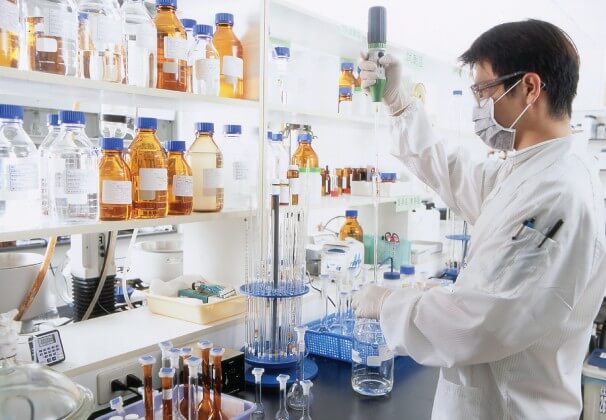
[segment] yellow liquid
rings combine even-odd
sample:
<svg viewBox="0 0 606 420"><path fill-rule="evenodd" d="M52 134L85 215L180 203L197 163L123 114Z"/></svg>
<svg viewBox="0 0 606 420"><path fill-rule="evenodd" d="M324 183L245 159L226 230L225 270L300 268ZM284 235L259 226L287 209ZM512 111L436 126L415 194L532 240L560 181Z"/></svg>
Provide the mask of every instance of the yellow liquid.
<svg viewBox="0 0 606 420"><path fill-rule="evenodd" d="M357 218L351 217L347 217L345 224L341 228L339 234L339 239L344 240L349 237L353 238L363 243L363 230L359 223L358 224Z"/></svg>
<svg viewBox="0 0 606 420"><path fill-rule="evenodd" d="M154 191L144 190L140 190L140 169L145 168L160 168L167 169L168 163L168 159L165 151L155 134L155 130L139 130L129 149L129 160L131 172L133 195L133 218L138 219L158 218L165 217L168 212L168 195L167 190L158 190Z"/></svg>
<svg viewBox="0 0 606 420"><path fill-rule="evenodd" d="M217 183L216 180L204 179L210 174L217 176L218 172L211 170L216 169L222 170L223 166L223 155L209 133L198 133L198 136L190 148L188 153L190 158L191 165L194 178L193 182L194 188L193 207L194 211L201 212L217 212L222 210L224 202L224 190L222 182Z"/></svg>
<svg viewBox="0 0 606 420"><path fill-rule="evenodd" d="M64 52L64 41L62 37L46 35L42 32L36 32L36 26L42 24L44 19L41 17L26 17L26 34L29 70L31 70L63 75L70 73L66 67ZM39 38L54 40L57 46L55 52L50 52L38 51L36 45Z"/></svg>
<svg viewBox="0 0 606 420"><path fill-rule="evenodd" d="M0 29L0 66L17 68L19 64L20 48L20 41L19 34L15 32ZM10 3L17 4L17 0L9 0Z"/></svg>
<svg viewBox="0 0 606 420"><path fill-rule="evenodd" d="M353 74L353 71L349 70L343 70L345 71L341 71L339 79L339 87L351 87L352 91L355 86L356 80Z"/></svg>
<svg viewBox="0 0 606 420"><path fill-rule="evenodd" d="M165 89L184 92L188 91L188 64L186 59L178 60L165 58L164 41L164 37L177 37L186 40L186 33L185 29L179 20L175 12L175 8L168 6L159 6L157 10L155 21L157 32L157 87L161 89ZM165 68L176 66L176 72L165 72ZM176 60L178 62L172 65L169 63L175 63Z"/></svg>
<svg viewBox="0 0 606 420"><path fill-rule="evenodd" d="M217 24L213 40L213 43L219 54L220 60L220 96L231 98L243 98L244 94L244 85L243 76L235 80L229 80L233 78L224 75L223 63L225 56L233 56L243 59L243 48L241 43L234 33L231 25L225 24Z"/></svg>
<svg viewBox="0 0 606 420"><path fill-rule="evenodd" d="M105 150L99 163L99 220L126 220L131 217L132 209L132 204L105 204L103 194L103 182L107 180L110 181L131 181L131 174L127 164L122 157L122 153L118 151Z"/></svg>
<svg viewBox="0 0 606 420"><path fill-rule="evenodd" d="M173 178L175 175L192 176L192 172L191 168L185 159L183 152L170 152L168 156L168 214L173 215L187 215L191 214L193 206L193 197L177 196L174 195L173 186Z"/></svg>
<svg viewBox="0 0 606 420"><path fill-rule="evenodd" d="M312 148L310 143L305 143L301 142L293 155L291 163L297 165L301 168L307 168L308 164L310 168L314 168L319 167L318 157L316 153Z"/></svg>

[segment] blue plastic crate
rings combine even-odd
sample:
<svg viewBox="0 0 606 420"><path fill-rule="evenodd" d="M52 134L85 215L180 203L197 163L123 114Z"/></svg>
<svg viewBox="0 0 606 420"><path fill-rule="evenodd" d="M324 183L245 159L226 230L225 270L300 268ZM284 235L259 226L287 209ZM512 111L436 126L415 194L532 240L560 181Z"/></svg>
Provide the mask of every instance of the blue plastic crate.
<svg viewBox="0 0 606 420"><path fill-rule="evenodd" d="M317 330L321 324L321 320L316 320L307 324L308 329L305 335L306 349L311 354L317 355L337 360L351 362L352 347L353 337L342 335L330 332L318 332ZM328 317L329 322L336 320L336 315L334 314Z"/></svg>

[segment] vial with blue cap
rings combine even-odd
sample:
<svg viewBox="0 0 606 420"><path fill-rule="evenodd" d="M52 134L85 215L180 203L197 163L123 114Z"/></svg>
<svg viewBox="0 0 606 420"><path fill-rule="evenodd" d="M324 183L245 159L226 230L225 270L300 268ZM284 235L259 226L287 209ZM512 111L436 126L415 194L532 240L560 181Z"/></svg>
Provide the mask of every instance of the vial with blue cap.
<svg viewBox="0 0 606 420"><path fill-rule="evenodd" d="M188 91L188 62L187 51L188 47L186 30L176 14L177 8L177 0L156 0L156 11L155 22L157 33L158 57L158 65L157 88L183 92Z"/></svg>
<svg viewBox="0 0 606 420"><path fill-rule="evenodd" d="M209 25L204 25L200 24L195 26L194 32L195 38L195 43L190 56L193 67L192 77L193 81L193 93L212 96L219 96L220 92L220 61L219 54L213 43L213 27Z"/></svg>
<svg viewBox="0 0 606 420"><path fill-rule="evenodd" d="M143 87L155 88L157 81L157 31L153 20L148 12L144 1L140 0L127 0L122 4L121 11L124 18L126 58L126 74L127 83L131 85Z"/></svg>
<svg viewBox="0 0 606 420"><path fill-rule="evenodd" d="M0 104L0 219L5 226L24 225L30 224L39 216L40 208L40 192L38 184L38 167L39 159L36 147L23 128L23 109L20 105Z"/></svg>
<svg viewBox="0 0 606 420"><path fill-rule="evenodd" d="M100 144L102 155L99 164L99 219L108 221L115 220L126 220L131 217L132 209L132 187L130 170L123 158L123 139L119 138L102 138Z"/></svg>
<svg viewBox="0 0 606 420"><path fill-rule="evenodd" d="M192 170L185 157L186 147L186 142L179 140L173 140L165 142L165 147L168 152L168 214L173 215L187 215L191 214L193 207L193 177Z"/></svg>
<svg viewBox="0 0 606 420"><path fill-rule="evenodd" d="M58 113L48 114L47 121L48 133L38 148L39 162L39 172L40 184L41 204L42 214L47 217L50 211L49 202L49 192L48 155L48 150L57 137L60 131Z"/></svg>
<svg viewBox="0 0 606 420"><path fill-rule="evenodd" d="M213 122L198 122L196 125L196 138L190 147L188 153L190 159L193 176L194 192L193 207L194 211L205 212L217 212L223 210L224 200L224 184L223 155L214 139L214 135L215 127Z"/></svg>
<svg viewBox="0 0 606 420"><path fill-rule="evenodd" d="M364 235L362 226L359 223L357 219L358 217L358 211L352 209L350 210L346 210L345 215L346 220L340 230L339 235L339 240L344 240L347 238L352 238L357 240L363 243L363 237Z"/></svg>
<svg viewBox="0 0 606 420"><path fill-rule="evenodd" d="M307 132L303 132L298 134L298 141L299 145L292 157L292 164L298 165L300 169L305 168L315 168L319 167L318 156L312 147L312 134Z"/></svg>
<svg viewBox="0 0 606 420"><path fill-rule="evenodd" d="M230 13L217 13L215 17L215 32L213 42L218 52L221 61L220 76L220 94L222 97L235 98L244 98L244 72L243 49L242 44L233 31L234 21L234 15Z"/></svg>
<svg viewBox="0 0 606 420"><path fill-rule="evenodd" d="M291 53L290 48L286 46L276 46L273 50L270 71L270 100L273 102L284 106L288 104L289 89L288 88L288 70Z"/></svg>

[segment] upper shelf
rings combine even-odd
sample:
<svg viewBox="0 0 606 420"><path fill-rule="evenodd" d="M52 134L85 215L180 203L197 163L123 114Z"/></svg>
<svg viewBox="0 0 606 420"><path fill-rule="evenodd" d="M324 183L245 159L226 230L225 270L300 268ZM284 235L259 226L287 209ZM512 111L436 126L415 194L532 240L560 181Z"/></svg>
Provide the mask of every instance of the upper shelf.
<svg viewBox="0 0 606 420"><path fill-rule="evenodd" d="M40 72L20 70L6 67L0 67L0 98L2 102L7 102L19 105L55 109L71 109L77 104L83 112L100 113L104 104L119 104L125 107L159 109L186 111L204 104L244 107L253 107L258 106L258 101L217 97L152 88L148 88L101 81L96 81Z"/></svg>
<svg viewBox="0 0 606 420"><path fill-rule="evenodd" d="M375 117L371 115L367 116L340 114L327 112L317 111L313 109L307 109L292 107L269 106L270 115L284 117L298 117L298 122L305 123L309 120L319 119L327 121L336 122L352 123L364 125L374 125L375 121ZM376 120L379 126L388 126L390 122L389 118L380 112ZM269 120L273 120L271 116Z"/></svg>

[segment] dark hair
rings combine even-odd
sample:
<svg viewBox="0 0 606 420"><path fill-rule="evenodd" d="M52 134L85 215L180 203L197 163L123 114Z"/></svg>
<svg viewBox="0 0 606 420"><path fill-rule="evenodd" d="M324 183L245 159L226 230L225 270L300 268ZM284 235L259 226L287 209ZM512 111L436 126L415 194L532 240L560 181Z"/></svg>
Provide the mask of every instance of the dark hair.
<svg viewBox="0 0 606 420"><path fill-rule="evenodd" d="M520 71L536 72L544 83L544 91L547 95L550 106L551 114L556 117L572 116L572 101L576 95L579 76L579 56L575 45L568 35L562 30L553 24L539 20L530 20L500 24L487 31L474 41L470 48L460 56L459 60L465 65L474 65L481 61L486 61L491 64L493 70L498 77ZM509 87L520 79L516 78L506 81L505 88Z"/></svg>

